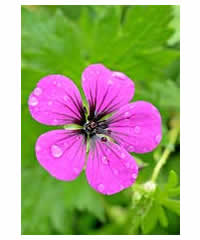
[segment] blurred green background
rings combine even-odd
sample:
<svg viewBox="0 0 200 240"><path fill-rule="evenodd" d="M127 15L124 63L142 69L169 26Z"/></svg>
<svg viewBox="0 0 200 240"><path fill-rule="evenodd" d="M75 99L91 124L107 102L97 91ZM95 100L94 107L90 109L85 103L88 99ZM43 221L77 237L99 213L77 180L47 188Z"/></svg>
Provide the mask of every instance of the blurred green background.
<svg viewBox="0 0 200 240"><path fill-rule="evenodd" d="M22 6L21 12L22 16L22 79L21 83L22 93L21 103L22 131L22 180L22 198L21 233L29 235L74 234L180 234L180 188L179 184L180 168L179 116L180 76L180 63L179 59L180 49L180 13L179 6L153 6ZM111 69L123 72L135 81L136 89L134 100L146 100L151 102L160 110L163 120L163 138L161 144L154 152L142 155L134 154L141 168L136 184L130 188L112 196L106 196L96 193L87 183L84 173L73 182L62 182L52 178L37 162L34 151L34 145L39 135L53 128L39 124L33 120L29 113L27 104L28 96L39 80L45 75L58 73L70 77L81 90L81 73L85 67L92 63L102 63Z"/></svg>

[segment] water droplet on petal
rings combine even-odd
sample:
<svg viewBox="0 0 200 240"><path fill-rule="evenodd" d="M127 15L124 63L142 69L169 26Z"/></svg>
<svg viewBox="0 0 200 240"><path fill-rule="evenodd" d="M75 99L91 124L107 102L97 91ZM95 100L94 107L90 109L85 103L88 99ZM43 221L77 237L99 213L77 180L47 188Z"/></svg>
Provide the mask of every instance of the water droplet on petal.
<svg viewBox="0 0 200 240"><path fill-rule="evenodd" d="M133 173L132 176L133 179L136 179L137 178L137 174Z"/></svg>
<svg viewBox="0 0 200 240"><path fill-rule="evenodd" d="M125 112L124 115L125 117L129 117L130 116L130 112Z"/></svg>
<svg viewBox="0 0 200 240"><path fill-rule="evenodd" d="M48 101L47 105L48 103L48 106L51 106L53 102L52 101Z"/></svg>
<svg viewBox="0 0 200 240"><path fill-rule="evenodd" d="M136 133L139 133L141 130L142 129L138 126L137 125L134 129L135 134Z"/></svg>
<svg viewBox="0 0 200 240"><path fill-rule="evenodd" d="M115 77L122 79L125 79L125 75L123 73L119 72L114 72L113 71L112 76Z"/></svg>
<svg viewBox="0 0 200 240"><path fill-rule="evenodd" d="M63 152L61 148L56 145L52 145L51 148L51 152L53 156L53 157L58 158L62 156Z"/></svg>
<svg viewBox="0 0 200 240"><path fill-rule="evenodd" d="M105 156L102 157L102 162L107 165L108 163L107 157Z"/></svg>
<svg viewBox="0 0 200 240"><path fill-rule="evenodd" d="M118 175L119 173L117 169L114 169L113 171L115 175Z"/></svg>
<svg viewBox="0 0 200 240"><path fill-rule="evenodd" d="M125 156L125 153L121 153L121 158L125 158L126 154Z"/></svg>
<svg viewBox="0 0 200 240"><path fill-rule="evenodd" d="M80 140L81 138L81 136L76 136L76 140Z"/></svg>
<svg viewBox="0 0 200 240"><path fill-rule="evenodd" d="M155 139L156 143L159 143L161 139L161 135L159 134L157 135L156 135Z"/></svg>
<svg viewBox="0 0 200 240"><path fill-rule="evenodd" d="M64 100L67 101L69 100L68 96L64 96Z"/></svg>
<svg viewBox="0 0 200 240"><path fill-rule="evenodd" d="M129 146L128 149L128 151L133 152L134 151L134 147L133 146Z"/></svg>
<svg viewBox="0 0 200 240"><path fill-rule="evenodd" d="M42 89L38 87L36 89L35 87L34 94L37 96L41 95L42 91Z"/></svg>
<svg viewBox="0 0 200 240"><path fill-rule="evenodd" d="M53 81L53 84L56 85L58 83L55 81Z"/></svg>
<svg viewBox="0 0 200 240"><path fill-rule="evenodd" d="M109 154L110 152L111 154L111 150L108 148L107 147L105 151L107 151L105 152Z"/></svg>
<svg viewBox="0 0 200 240"><path fill-rule="evenodd" d="M79 169L78 168L74 168L73 170L75 174L79 174Z"/></svg>
<svg viewBox="0 0 200 240"><path fill-rule="evenodd" d="M34 106L35 106L39 103L38 102L37 98L32 96L33 97L30 97L29 101L29 105Z"/></svg>
<svg viewBox="0 0 200 240"><path fill-rule="evenodd" d="M144 147L143 150L143 152L147 152L148 151L147 147Z"/></svg>
<svg viewBox="0 0 200 240"><path fill-rule="evenodd" d="M101 193L104 189L104 185L103 184L99 184L98 187L98 189Z"/></svg>
<svg viewBox="0 0 200 240"><path fill-rule="evenodd" d="M36 152L38 152L42 149L41 148L38 144L36 147Z"/></svg>
<svg viewBox="0 0 200 240"><path fill-rule="evenodd" d="M82 77L82 81L85 82L86 79L83 75Z"/></svg>
<svg viewBox="0 0 200 240"><path fill-rule="evenodd" d="M128 168L130 168L130 163L128 162L124 165Z"/></svg>
<svg viewBox="0 0 200 240"><path fill-rule="evenodd" d="M58 120L56 119L54 119L52 123L55 125L59 124L58 123Z"/></svg>
<svg viewBox="0 0 200 240"><path fill-rule="evenodd" d="M107 81L108 85L112 85L113 83L113 81L111 79Z"/></svg>
<svg viewBox="0 0 200 240"><path fill-rule="evenodd" d="M124 189L124 187L121 183L120 186L120 190Z"/></svg>

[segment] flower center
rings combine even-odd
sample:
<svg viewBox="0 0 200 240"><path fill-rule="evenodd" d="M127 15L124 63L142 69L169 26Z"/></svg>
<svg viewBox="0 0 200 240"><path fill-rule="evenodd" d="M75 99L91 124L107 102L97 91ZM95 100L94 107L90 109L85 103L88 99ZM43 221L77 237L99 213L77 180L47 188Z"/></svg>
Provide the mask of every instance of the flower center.
<svg viewBox="0 0 200 240"><path fill-rule="evenodd" d="M108 127L108 125L106 121L106 120L99 121L95 121L93 118L93 120L89 120L84 124L83 129L85 133L86 134L90 137L91 137L97 134L106 134L110 131L105 129L109 128Z"/></svg>

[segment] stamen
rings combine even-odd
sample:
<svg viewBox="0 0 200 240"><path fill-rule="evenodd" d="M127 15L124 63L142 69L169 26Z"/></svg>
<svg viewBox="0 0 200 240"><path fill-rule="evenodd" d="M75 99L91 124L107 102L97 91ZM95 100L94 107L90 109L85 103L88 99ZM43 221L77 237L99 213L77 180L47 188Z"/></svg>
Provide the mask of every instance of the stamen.
<svg viewBox="0 0 200 240"><path fill-rule="evenodd" d="M107 138L105 137L101 137L101 141L103 142L107 142Z"/></svg>

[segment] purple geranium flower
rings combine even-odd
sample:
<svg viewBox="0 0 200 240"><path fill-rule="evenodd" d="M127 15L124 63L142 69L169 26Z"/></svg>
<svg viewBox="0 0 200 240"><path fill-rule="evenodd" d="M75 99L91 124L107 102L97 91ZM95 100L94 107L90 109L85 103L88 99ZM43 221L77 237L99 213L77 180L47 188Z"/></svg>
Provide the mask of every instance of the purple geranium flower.
<svg viewBox="0 0 200 240"><path fill-rule="evenodd" d="M79 129L69 129L55 130L45 133L38 138L35 149L37 158L40 164L54 177L60 180L67 181L74 180L81 172L86 164L86 174L88 182L95 190L101 193L110 195L118 192L132 185L136 180L138 173L138 167L135 160L128 152L143 153L150 152L160 143L161 137L161 118L159 112L152 104L142 101L138 101L133 103L129 103L134 94L134 82L124 74L120 72L111 71L101 64L95 64L87 67L82 74L82 84L84 92L89 104L88 111L83 105L79 91L73 82L67 77L60 75L50 75L45 77L38 82L37 86L31 94L28 101L29 107L32 117L41 123L48 125L61 126L69 124L75 124L80 126ZM89 146L89 150L87 154L87 146Z"/></svg>

